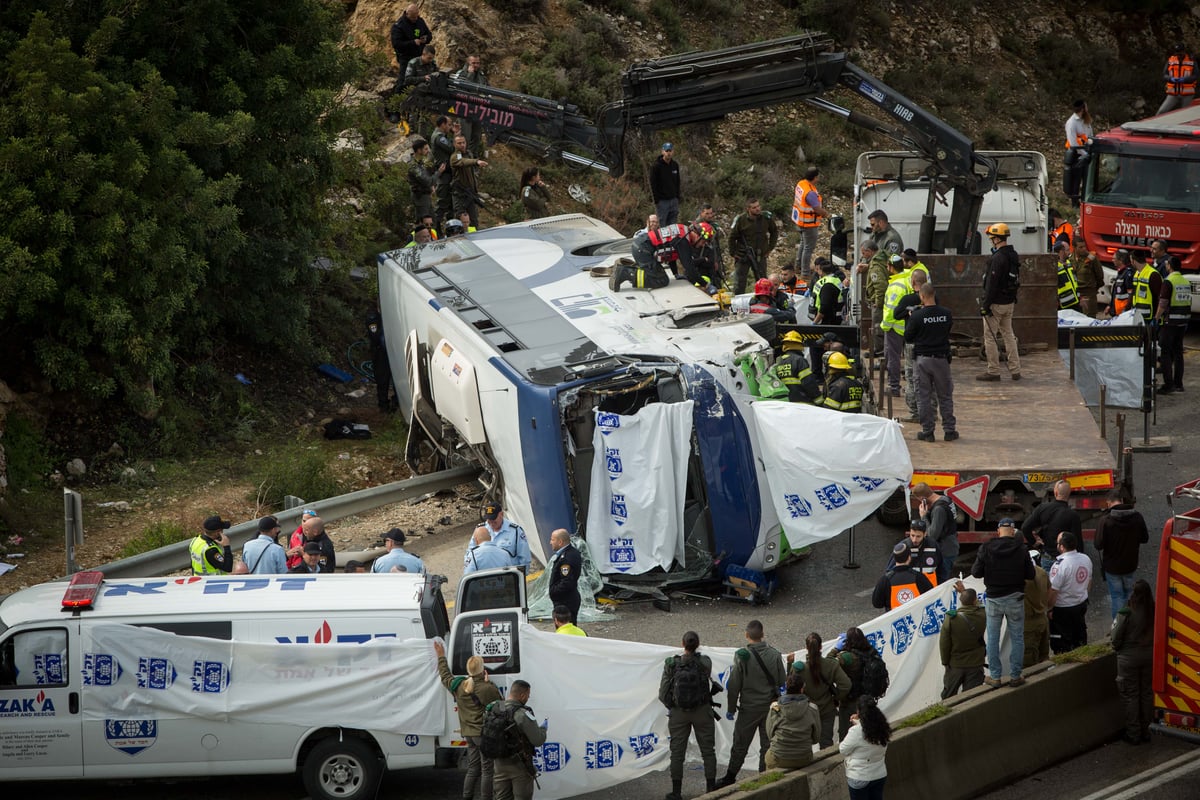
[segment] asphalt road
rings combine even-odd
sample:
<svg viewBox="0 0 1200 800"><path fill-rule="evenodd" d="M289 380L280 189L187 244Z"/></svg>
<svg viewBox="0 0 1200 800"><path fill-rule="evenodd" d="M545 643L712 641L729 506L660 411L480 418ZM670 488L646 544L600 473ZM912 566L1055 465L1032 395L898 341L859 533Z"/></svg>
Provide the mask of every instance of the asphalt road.
<svg viewBox="0 0 1200 800"><path fill-rule="evenodd" d="M697 630L703 644L739 646L745 622L756 617L764 622L768 641L783 649L797 649L811 630L827 638L874 616L868 595L900 533L869 520L856 528L854 556L861 569L845 569L850 546L846 534L814 548L809 559L779 569L780 585L769 605L752 607L738 600L675 597L669 612L656 609L648 602L626 603L619 607L616 619L584 626L595 636L676 645L685 630ZM1134 471L1138 506L1151 528L1151 542L1143 548L1138 575L1153 582L1159 550L1158 536L1170 512L1164 497L1175 485L1200 476L1200 427L1193 422L1200 395L1200 381L1184 380L1190 391L1161 398L1152 436L1170 436L1171 452L1135 454ZM1187 753L1195 746L1158 737L1152 745L1134 748L1115 743L986 796L992 800L1013 800L1030 795L1097 800L1123 800L1122 789L1108 789L1148 769L1147 782L1174 768L1156 766ZM248 798L263 800L291 800L305 795L294 777L276 776L165 783L90 784L83 790L64 784L10 786L7 796L108 800L170 796L194 800ZM387 776L378 795L394 798L458 798L462 776L454 770L418 769ZM666 773L657 773L632 783L582 796L587 800L631 800L660 797L670 788ZM466 536L462 542L444 541L433 551L421 554L433 570L457 576ZM1094 586L1088 620L1090 639L1106 637L1111 617L1103 583ZM1194 778L1182 774L1154 788L1155 798L1195 798ZM1200 375L1200 331L1193 329L1188 338L1186 375ZM684 796L698 795L704 786L698 764L689 764L684 786ZM1126 410L1128 433L1139 440L1142 433L1142 414ZM1115 411L1108 411L1109 445L1116 449ZM970 447L971 431L964 431L956 447ZM1053 446L1054 431L1046 431L1047 446ZM1031 403L1031 421L1036 425L1036 403ZM536 686L531 703L537 709Z"/></svg>

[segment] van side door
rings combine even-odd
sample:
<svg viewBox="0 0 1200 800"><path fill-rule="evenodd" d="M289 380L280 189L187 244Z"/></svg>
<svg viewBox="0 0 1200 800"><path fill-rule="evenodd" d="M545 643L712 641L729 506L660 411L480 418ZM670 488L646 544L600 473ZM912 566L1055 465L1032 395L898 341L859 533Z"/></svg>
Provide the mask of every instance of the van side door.
<svg viewBox="0 0 1200 800"><path fill-rule="evenodd" d="M7 631L0 643L0 780L43 779L51 776L64 778L79 777L83 774L82 752L81 669L78 641L79 624L72 623Z"/></svg>

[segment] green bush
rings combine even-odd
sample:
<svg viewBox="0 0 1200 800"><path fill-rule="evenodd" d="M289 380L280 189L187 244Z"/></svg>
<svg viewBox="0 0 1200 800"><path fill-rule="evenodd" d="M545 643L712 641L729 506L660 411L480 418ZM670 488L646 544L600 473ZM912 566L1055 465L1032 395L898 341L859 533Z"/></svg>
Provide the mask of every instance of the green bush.
<svg viewBox="0 0 1200 800"><path fill-rule="evenodd" d="M686 36L683 29L682 18L675 4L670 0L652 0L649 6L649 16L662 27L663 34L672 45L679 47L686 45Z"/></svg>
<svg viewBox="0 0 1200 800"><path fill-rule="evenodd" d="M182 526L173 522L157 522L152 524L135 537L125 543L117 556L122 559L128 558L191 538L192 534L184 530Z"/></svg>
<svg viewBox="0 0 1200 800"><path fill-rule="evenodd" d="M31 420L18 414L10 414L5 421L5 428L0 441L3 445L7 459L7 474L11 491L18 492L24 489L30 489L41 484L52 469L53 463L48 452L47 444L41 433Z"/></svg>
<svg viewBox="0 0 1200 800"><path fill-rule="evenodd" d="M310 502L343 494L342 484L334 475L327 462L327 455L321 448L311 449L299 449L271 459L266 473L259 481L257 496L253 499L264 506L282 508L284 495L292 495L304 498Z"/></svg>

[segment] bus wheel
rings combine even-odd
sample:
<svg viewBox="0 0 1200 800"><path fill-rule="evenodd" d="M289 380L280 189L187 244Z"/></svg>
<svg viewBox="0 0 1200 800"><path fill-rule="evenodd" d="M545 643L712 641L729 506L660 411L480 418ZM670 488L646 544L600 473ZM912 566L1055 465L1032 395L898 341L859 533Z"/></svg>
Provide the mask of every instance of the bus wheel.
<svg viewBox="0 0 1200 800"><path fill-rule="evenodd" d="M888 526L894 527L908 524L910 517L907 501L903 488L899 488L879 507L877 514L879 521Z"/></svg>
<svg viewBox="0 0 1200 800"><path fill-rule="evenodd" d="M344 735L341 740L329 737L316 745L304 761L302 775L306 790L314 800L361 800L375 796L382 773L380 759L370 747L359 739Z"/></svg>

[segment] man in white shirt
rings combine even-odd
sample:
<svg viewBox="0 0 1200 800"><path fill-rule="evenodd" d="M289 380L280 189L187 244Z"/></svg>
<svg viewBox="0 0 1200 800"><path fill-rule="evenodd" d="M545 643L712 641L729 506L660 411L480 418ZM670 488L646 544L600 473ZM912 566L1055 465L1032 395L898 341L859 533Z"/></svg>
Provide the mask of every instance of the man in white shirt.
<svg viewBox="0 0 1200 800"><path fill-rule="evenodd" d="M1058 534L1057 543L1059 555L1052 566L1049 575L1051 587L1048 594L1048 601L1050 621L1051 647L1055 653L1067 652L1087 643L1086 615L1088 606L1088 593L1092 575L1092 563L1090 557L1078 551L1079 539L1072 531L1064 531Z"/></svg>

